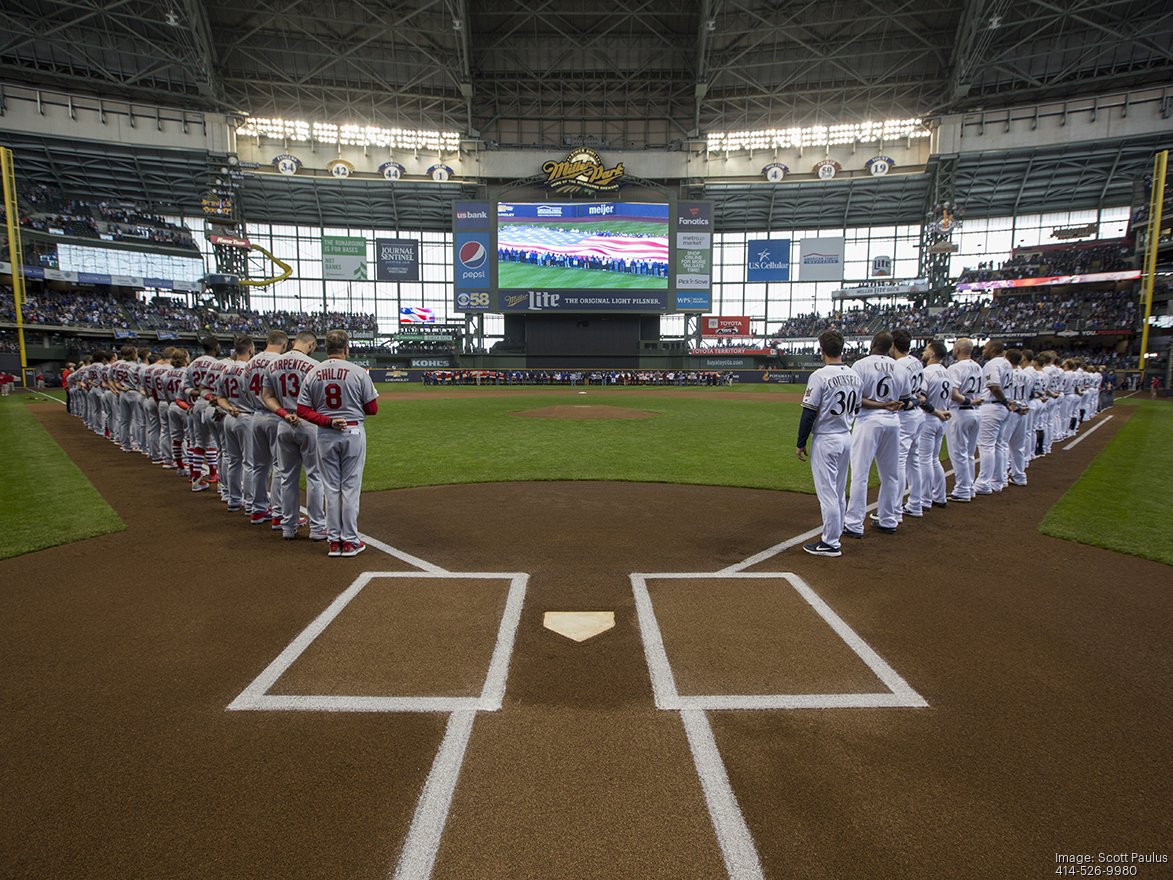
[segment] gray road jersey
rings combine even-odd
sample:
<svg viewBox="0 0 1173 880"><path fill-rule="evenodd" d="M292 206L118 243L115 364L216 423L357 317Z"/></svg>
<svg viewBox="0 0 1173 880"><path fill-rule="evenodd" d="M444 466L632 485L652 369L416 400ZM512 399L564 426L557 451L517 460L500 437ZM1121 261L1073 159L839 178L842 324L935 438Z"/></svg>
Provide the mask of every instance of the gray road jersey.
<svg viewBox="0 0 1173 880"><path fill-rule="evenodd" d="M290 412L295 412L302 385L307 374L318 366L319 362L299 351L292 350L273 360L263 383L279 401L284 409Z"/></svg>
<svg viewBox="0 0 1173 880"><path fill-rule="evenodd" d="M214 390L214 385L209 385L208 371L219 361L210 355L201 355L193 360L186 368L184 376L183 389Z"/></svg>
<svg viewBox="0 0 1173 880"><path fill-rule="evenodd" d="M272 362L282 356L276 353L262 351L254 355L247 363L245 371L245 389L241 396L240 408L247 411L262 413L268 413L261 396L265 377Z"/></svg>
<svg viewBox="0 0 1173 880"><path fill-rule="evenodd" d="M329 359L311 370L302 383L297 403L309 407L330 418L342 417L349 421L362 422L365 418L364 405L370 401L377 399L378 394L368 373L364 368L350 362L338 359Z"/></svg>
<svg viewBox="0 0 1173 880"><path fill-rule="evenodd" d="M245 385L245 375L246 362L240 361L232 361L227 366L219 378L217 394L242 410L241 399Z"/></svg>

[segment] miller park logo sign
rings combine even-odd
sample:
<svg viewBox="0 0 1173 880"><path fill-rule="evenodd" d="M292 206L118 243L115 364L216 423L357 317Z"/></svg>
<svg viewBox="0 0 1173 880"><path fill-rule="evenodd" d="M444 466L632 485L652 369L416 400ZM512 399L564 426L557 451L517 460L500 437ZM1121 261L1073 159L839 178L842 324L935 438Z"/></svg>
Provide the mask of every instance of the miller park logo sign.
<svg viewBox="0 0 1173 880"><path fill-rule="evenodd" d="M562 160L547 160L541 168L546 177L545 186L558 193L571 194L583 193L594 194L619 190L624 174L624 167L621 162L610 168L606 167L598 153L591 148L575 148Z"/></svg>

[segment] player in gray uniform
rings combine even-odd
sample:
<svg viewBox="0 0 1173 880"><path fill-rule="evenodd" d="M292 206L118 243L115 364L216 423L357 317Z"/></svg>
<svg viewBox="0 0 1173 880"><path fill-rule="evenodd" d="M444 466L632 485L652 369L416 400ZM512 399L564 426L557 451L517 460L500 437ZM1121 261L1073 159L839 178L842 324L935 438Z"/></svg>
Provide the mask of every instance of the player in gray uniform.
<svg viewBox="0 0 1173 880"><path fill-rule="evenodd" d="M116 398L118 432L117 436L118 444L123 452L131 452L137 448L134 437L137 426L136 421L136 405L140 396L137 390L137 371L136 367L137 349L133 346L123 346L120 352L120 356L110 368L110 386Z"/></svg>
<svg viewBox="0 0 1173 880"><path fill-rule="evenodd" d="M266 408L262 397L264 380L272 361L284 352L288 339L287 334L279 330L272 330L266 336L266 348L252 357L245 368L246 389L241 397L252 413L252 436L249 451L250 460L249 485L245 495L251 499L250 523L257 525L269 523L274 530L282 529L282 521L280 500L277 438L280 418Z"/></svg>
<svg viewBox="0 0 1173 880"><path fill-rule="evenodd" d="M896 361L889 355L893 342L891 333L883 331L873 336L870 354L855 363L851 368L861 379L860 408L852 431L850 495L844 522L844 534L853 538L862 538L867 502L868 478L873 459L880 477L880 486L875 529L888 534L895 533L901 492L898 470L900 433L897 413L903 406L900 399L907 395L907 379L897 373Z"/></svg>
<svg viewBox="0 0 1173 880"><path fill-rule="evenodd" d="M920 406L924 414L922 426L911 454L917 461L910 471L910 489L906 511L913 515L922 514L932 507L946 507L946 484L944 468L940 460L940 452L947 423L951 417L949 410L951 385L942 362L946 356L946 348L941 342L933 341L926 345L922 353L924 367L921 380Z"/></svg>
<svg viewBox="0 0 1173 880"><path fill-rule="evenodd" d="M972 359L973 341L965 336L955 341L953 349L954 363L947 369L950 385L950 419L946 427L946 439L950 460L955 473L954 487L947 500L965 503L972 501L974 490L974 456L977 446L980 420L976 408L983 401L980 393L983 386L982 368Z"/></svg>
<svg viewBox="0 0 1173 880"><path fill-rule="evenodd" d="M1016 348L1006 351L1006 358L1013 368L1008 396L1013 408L1009 417L1007 462L1009 473L1009 485L1026 486L1027 447L1030 419L1030 408L1029 403L1034 390L1035 379L1033 369L1023 367L1024 353Z"/></svg>
<svg viewBox="0 0 1173 880"><path fill-rule="evenodd" d="M171 457L177 474L181 477L188 477L188 461L185 447L189 415L191 404L182 387L189 360L188 351L177 347L173 352L169 368L165 375L165 391L168 402L169 431L171 442Z"/></svg>
<svg viewBox="0 0 1173 880"><path fill-rule="evenodd" d="M803 549L813 556L841 557L841 539L846 511L846 488L852 441L850 429L859 406L862 383L859 376L842 362L843 337L837 330L827 330L820 335L819 342L824 366L810 376L802 403L803 408L795 454L801 462L807 459L806 445L809 437L813 436L810 455L812 475L822 514L823 534L818 542L803 545Z"/></svg>
<svg viewBox="0 0 1173 880"><path fill-rule="evenodd" d="M311 356L317 346L316 333L303 330L295 336L291 350L273 360L265 377L262 398L267 408L283 420L278 427L278 438L283 539L294 540L301 521L299 499L300 474L304 467L307 488L306 497L311 541L327 540L327 533L323 486L319 472L317 442L318 429L297 416L297 402L302 383L309 372L319 365Z"/></svg>
<svg viewBox="0 0 1173 880"><path fill-rule="evenodd" d="M145 450L151 462L158 464L162 462L162 426L165 415L161 416L160 393L155 383L162 373L165 360L164 354L156 353L150 356L150 363L143 366L141 385L143 393L144 433Z"/></svg>
<svg viewBox="0 0 1173 880"><path fill-rule="evenodd" d="M326 337L327 360L310 372L302 383L298 399L298 416L318 426L319 464L326 497L328 556L354 556L366 549L360 538L357 523L359 511L362 476L366 456L365 416L377 414L378 394L366 370L348 361L348 337L344 330L331 330Z"/></svg>
<svg viewBox="0 0 1173 880"><path fill-rule="evenodd" d="M219 379L217 405L226 415L223 425L224 453L224 465L220 482L226 494L227 509L234 512L244 509L244 494L246 451L252 430L251 421L252 413L243 400L246 364L254 354L255 348L251 337L242 335L235 338L234 345L235 359L229 363Z"/></svg>
<svg viewBox="0 0 1173 880"><path fill-rule="evenodd" d="M213 415L214 384L209 384L209 373L219 360L219 341L213 337L204 337L201 341L204 354L195 358L187 367L184 377L183 392L192 406L188 416L188 430L190 454L191 491L198 492L208 489L212 483L211 476L215 469L215 451L211 423ZM204 474L205 463L209 468L208 476Z"/></svg>
<svg viewBox="0 0 1173 880"><path fill-rule="evenodd" d="M1010 386L1013 374L1013 368L1004 356L1004 343L991 339L982 351L987 363L982 370L987 395L980 411L980 424L978 440L980 459L980 468L974 491L976 495L989 495L1002 491L1006 481L1007 463L1007 436L1009 429L1009 419L1014 411L1009 399Z"/></svg>

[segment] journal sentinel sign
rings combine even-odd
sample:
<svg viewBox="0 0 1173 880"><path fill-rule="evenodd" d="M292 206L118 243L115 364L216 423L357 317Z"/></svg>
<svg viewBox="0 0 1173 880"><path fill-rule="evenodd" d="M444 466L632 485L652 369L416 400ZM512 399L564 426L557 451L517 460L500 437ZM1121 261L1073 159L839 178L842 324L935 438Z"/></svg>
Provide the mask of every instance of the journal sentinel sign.
<svg viewBox="0 0 1173 880"><path fill-rule="evenodd" d="M769 240L750 240L747 244L746 282L786 282L790 280L791 241L787 239L771 239Z"/></svg>

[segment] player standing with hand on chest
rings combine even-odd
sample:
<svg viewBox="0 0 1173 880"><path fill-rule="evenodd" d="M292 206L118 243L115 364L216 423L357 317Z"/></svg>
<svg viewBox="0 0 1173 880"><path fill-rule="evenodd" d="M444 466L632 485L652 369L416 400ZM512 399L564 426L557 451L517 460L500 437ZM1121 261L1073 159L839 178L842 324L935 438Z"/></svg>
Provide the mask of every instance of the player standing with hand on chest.
<svg viewBox="0 0 1173 880"><path fill-rule="evenodd" d="M366 370L348 361L348 336L344 330L331 330L326 336L327 360L310 372L302 383L297 402L297 416L318 426L317 438L319 462L325 494L329 556L354 556L366 549L360 538L357 524L366 447L364 419L378 411L378 394Z"/></svg>
<svg viewBox="0 0 1173 880"><path fill-rule="evenodd" d="M823 518L823 533L820 541L802 546L812 556L841 557L841 538L846 510L846 488L852 443L851 426L859 407L861 383L858 374L842 363L843 337L838 331L828 330L820 335L819 341L824 367L811 374L802 403L803 408L795 454L801 462L807 459L806 445L809 437L813 436L810 456L812 475Z"/></svg>

